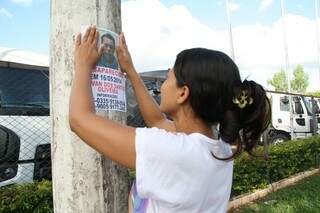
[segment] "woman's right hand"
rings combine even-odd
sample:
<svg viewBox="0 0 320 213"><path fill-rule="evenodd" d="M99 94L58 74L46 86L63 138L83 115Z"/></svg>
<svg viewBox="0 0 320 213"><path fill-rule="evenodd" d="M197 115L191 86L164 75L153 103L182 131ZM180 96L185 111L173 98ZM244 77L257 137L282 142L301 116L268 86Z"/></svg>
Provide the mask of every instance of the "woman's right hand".
<svg viewBox="0 0 320 213"><path fill-rule="evenodd" d="M129 78L130 76L130 75L136 72L133 64L132 59L127 47L124 35L123 33L120 33L119 38L119 45L116 50L117 51L117 55L120 67L122 72L126 73Z"/></svg>

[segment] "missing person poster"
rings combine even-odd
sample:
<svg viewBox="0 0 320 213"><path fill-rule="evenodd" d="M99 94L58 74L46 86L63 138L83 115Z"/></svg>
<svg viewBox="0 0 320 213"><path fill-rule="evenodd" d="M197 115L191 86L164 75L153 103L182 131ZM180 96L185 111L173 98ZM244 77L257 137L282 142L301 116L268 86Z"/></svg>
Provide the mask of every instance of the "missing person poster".
<svg viewBox="0 0 320 213"><path fill-rule="evenodd" d="M103 53L95 68L91 74L91 83L94 101L95 106L96 110L105 110L126 112L127 109L126 104L126 100L125 91L126 93L125 80L126 80L124 74L120 70L116 54L116 48L119 44L118 35L111 31L105 29L97 28L99 32L99 36L98 47L103 47ZM86 31L87 27L82 27L82 32Z"/></svg>

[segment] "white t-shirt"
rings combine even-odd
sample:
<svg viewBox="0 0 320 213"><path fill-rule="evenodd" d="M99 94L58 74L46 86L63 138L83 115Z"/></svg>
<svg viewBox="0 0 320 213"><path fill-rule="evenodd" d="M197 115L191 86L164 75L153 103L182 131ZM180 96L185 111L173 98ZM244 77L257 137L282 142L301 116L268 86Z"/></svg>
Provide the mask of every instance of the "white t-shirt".
<svg viewBox="0 0 320 213"><path fill-rule="evenodd" d="M199 133L193 133L189 135L182 133L173 133L157 128L137 128L135 137L136 157L136 181L137 193L140 198L148 198L147 213L191 213L195 212L208 213L222 213L226 212L231 190L233 167L233 160L228 161L218 160L211 155L211 150L217 157L229 157L232 153L230 145L220 140L214 140L206 136Z"/></svg>

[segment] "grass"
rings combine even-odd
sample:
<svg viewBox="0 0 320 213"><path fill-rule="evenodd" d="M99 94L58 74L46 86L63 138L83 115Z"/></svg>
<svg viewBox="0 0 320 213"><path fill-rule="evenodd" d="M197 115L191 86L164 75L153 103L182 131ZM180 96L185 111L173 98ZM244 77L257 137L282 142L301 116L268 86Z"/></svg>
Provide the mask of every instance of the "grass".
<svg viewBox="0 0 320 213"><path fill-rule="evenodd" d="M320 213L320 173L312 176L301 181L297 184L270 194L269 195L253 204L251 204L240 209L234 210L233 213L253 213L257 212L266 213Z"/></svg>

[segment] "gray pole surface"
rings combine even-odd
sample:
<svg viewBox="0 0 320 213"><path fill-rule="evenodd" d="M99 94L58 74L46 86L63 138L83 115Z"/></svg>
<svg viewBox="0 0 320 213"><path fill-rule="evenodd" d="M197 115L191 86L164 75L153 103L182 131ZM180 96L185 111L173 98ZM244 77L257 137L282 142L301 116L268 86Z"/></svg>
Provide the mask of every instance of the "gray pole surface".
<svg viewBox="0 0 320 213"><path fill-rule="evenodd" d="M230 6L229 0L226 0L225 2L226 6L227 22L228 26L228 30L229 40L230 50L231 58L232 58L234 62L235 60L234 47L233 42L232 27L231 23Z"/></svg>
<svg viewBox="0 0 320 213"><path fill-rule="evenodd" d="M128 176L128 170L106 159L79 139L75 134L70 131L68 119L69 98L74 70L73 51L74 53L74 37L80 30L81 25L87 25L94 24L100 27L109 29L118 33L121 31L121 0L52 0L51 4L50 67L50 91L52 132L51 136L52 158L53 193L54 201L54 212L59 213L87 213L91 212L112 213L120 213L127 212L127 201L129 185ZM126 113L97 111L98 114L124 124L126 120Z"/></svg>
<svg viewBox="0 0 320 213"><path fill-rule="evenodd" d="M287 41L286 27L285 18L285 11L284 0L281 0L281 10L282 22L283 40L284 44L285 60L285 71L287 74L288 90L289 94L291 91L290 73L289 66L288 46ZM290 94L289 98L289 105L290 123L290 133L291 139L295 139L293 123L293 111L292 106L293 108L292 101L292 97Z"/></svg>
<svg viewBox="0 0 320 213"><path fill-rule="evenodd" d="M320 49L319 32L319 23L318 6L318 0L315 0L315 21L316 35L317 51L317 61L318 67L319 79L319 83L320 81Z"/></svg>

